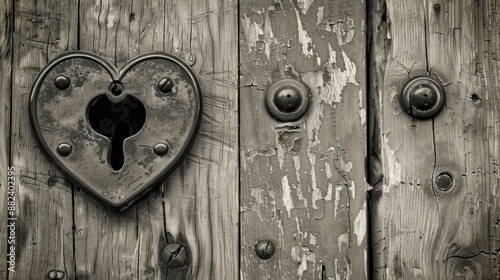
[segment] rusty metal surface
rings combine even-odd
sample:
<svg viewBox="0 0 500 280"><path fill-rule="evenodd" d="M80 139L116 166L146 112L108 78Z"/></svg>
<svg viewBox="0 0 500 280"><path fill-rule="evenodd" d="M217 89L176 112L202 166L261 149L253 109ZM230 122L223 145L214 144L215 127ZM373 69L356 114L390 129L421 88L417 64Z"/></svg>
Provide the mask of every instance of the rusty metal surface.
<svg viewBox="0 0 500 280"><path fill-rule="evenodd" d="M132 60L119 70L96 55L84 52L71 52L58 57L49 63L38 76L32 90L30 100L30 116L34 133L45 155L65 176L104 204L123 210L133 203L172 172L188 152L196 136L200 122L202 104L200 88L193 72L181 59L164 53L158 52L142 55ZM131 136L123 139L123 163L116 168L110 166L110 146L113 133L106 134L106 130L114 129L117 122L125 123L131 127ZM170 92L158 88L158 82L167 76L174 83ZM58 146L62 144L70 144L71 153L58 153ZM107 106L93 106L97 99L105 101L111 112L106 111ZM61 75L70 80L70 87L61 86ZM141 118L134 109L145 107L145 116ZM98 113L100 119L91 123L90 119ZM163 147L161 154L153 148L159 146Z"/></svg>

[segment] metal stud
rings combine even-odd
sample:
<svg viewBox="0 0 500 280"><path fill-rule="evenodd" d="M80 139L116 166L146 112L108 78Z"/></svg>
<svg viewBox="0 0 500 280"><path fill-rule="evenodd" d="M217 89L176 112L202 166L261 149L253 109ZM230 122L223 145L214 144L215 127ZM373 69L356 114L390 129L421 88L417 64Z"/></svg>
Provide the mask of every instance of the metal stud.
<svg viewBox="0 0 500 280"><path fill-rule="evenodd" d="M65 277L65 273L64 272L60 270L54 270L56 269L49 271L47 274L47 278L53 280L59 280L64 278Z"/></svg>
<svg viewBox="0 0 500 280"><path fill-rule="evenodd" d="M412 116L418 119L425 119L432 118L440 112L444 106L445 102L445 92L444 88L439 81L429 76L420 76L410 79L404 86L400 96L401 105L403 110Z"/></svg>
<svg viewBox="0 0 500 280"><path fill-rule="evenodd" d="M181 267L187 265L188 260L188 256L187 249L182 245L178 243L174 242L170 243L168 243L163 249L161 254L161 258L163 262L167 265L168 268L173 269Z"/></svg>
<svg viewBox="0 0 500 280"><path fill-rule="evenodd" d="M293 121L298 119L304 115L309 105L309 98L310 92L308 87L300 81L289 78L280 80L271 85L267 92L265 103L267 111L275 118L280 121Z"/></svg>
<svg viewBox="0 0 500 280"><path fill-rule="evenodd" d="M59 155L65 157L69 156L71 154L72 150L73 149L71 145L67 143L60 143L57 147L57 149L56 149Z"/></svg>
<svg viewBox="0 0 500 280"><path fill-rule="evenodd" d="M70 79L66 76L62 75L60 75L56 77L54 81L55 86L60 90L64 90L70 87L71 83Z"/></svg>
<svg viewBox="0 0 500 280"><path fill-rule="evenodd" d="M265 260L266 260L272 257L274 253L275 249L274 245L271 241L267 240L260 240L255 246L255 251L257 256L262 259Z"/></svg>
<svg viewBox="0 0 500 280"><path fill-rule="evenodd" d="M160 142L156 144L155 145L153 148L154 153L158 156L163 156L167 154L169 150L169 146L166 143Z"/></svg>
<svg viewBox="0 0 500 280"><path fill-rule="evenodd" d="M173 81L168 77L163 77L158 81L157 86L158 90L163 93L168 93L172 92L173 85Z"/></svg>

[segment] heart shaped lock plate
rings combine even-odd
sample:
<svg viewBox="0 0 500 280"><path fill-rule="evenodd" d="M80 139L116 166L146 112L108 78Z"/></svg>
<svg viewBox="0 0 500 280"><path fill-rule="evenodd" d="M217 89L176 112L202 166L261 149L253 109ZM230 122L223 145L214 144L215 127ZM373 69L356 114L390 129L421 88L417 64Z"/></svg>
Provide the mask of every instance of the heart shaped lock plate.
<svg viewBox="0 0 500 280"><path fill-rule="evenodd" d="M136 57L118 70L100 57L86 52L72 52L60 56L51 61L40 73L33 86L30 98L30 117L34 133L41 149L48 159L67 177L74 183L103 203L117 209L124 210L172 172L187 154L195 139L200 124L202 103L200 87L192 70L180 58L161 52L150 53Z"/></svg>

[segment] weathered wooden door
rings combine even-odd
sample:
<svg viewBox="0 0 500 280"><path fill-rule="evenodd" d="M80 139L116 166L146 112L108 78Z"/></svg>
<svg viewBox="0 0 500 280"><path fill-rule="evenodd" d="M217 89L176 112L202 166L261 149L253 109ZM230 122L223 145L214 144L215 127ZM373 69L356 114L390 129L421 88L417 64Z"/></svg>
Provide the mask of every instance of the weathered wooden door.
<svg viewBox="0 0 500 280"><path fill-rule="evenodd" d="M499 48L499 9L493 0L432 1L359 0L261 0L251 1L213 0L164 1L122 0L42 0L5 1L0 6L0 70L0 143L0 218L8 225L0 231L0 252L8 260L0 263L0 279L468 279L500 279L499 176L500 100L496 52ZM96 53L118 68L137 55L161 50L181 57L193 67L202 87L203 103L202 125L192 150L172 175L127 210L119 213L100 204L59 173L42 154L31 131L28 112L29 96L35 77L51 59L66 52L78 50ZM424 121L413 118L399 106L399 93L408 79L420 75L437 77L445 87L446 105L438 115ZM304 116L292 121L280 121L270 115L265 106L267 91L274 83L288 79L299 81L307 87L311 102ZM185 245L187 258L176 268L162 260L161 254L167 242ZM449 185L435 179L450 178Z"/></svg>

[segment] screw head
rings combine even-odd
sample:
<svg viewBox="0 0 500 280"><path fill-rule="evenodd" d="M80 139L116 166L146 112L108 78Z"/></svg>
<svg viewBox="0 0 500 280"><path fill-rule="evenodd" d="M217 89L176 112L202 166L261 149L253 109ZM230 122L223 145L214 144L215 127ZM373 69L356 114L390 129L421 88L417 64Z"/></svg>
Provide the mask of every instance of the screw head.
<svg viewBox="0 0 500 280"><path fill-rule="evenodd" d="M164 263L165 263L167 267L173 269L185 266L187 263L188 258L188 254L186 248L182 245L178 243L174 242L170 243L168 243L163 249L161 254L161 258Z"/></svg>
<svg viewBox="0 0 500 280"><path fill-rule="evenodd" d="M160 142L156 144L155 144L153 148L154 153L158 156L163 156L167 154L169 150L169 146L165 143L164 142Z"/></svg>
<svg viewBox="0 0 500 280"><path fill-rule="evenodd" d="M271 85L267 92L265 102L267 111L275 118L280 121L293 121L298 119L304 115L309 105L309 89L303 82L290 78L286 78L278 81Z"/></svg>
<svg viewBox="0 0 500 280"><path fill-rule="evenodd" d="M451 189L452 188L454 184L454 180L451 174L450 174L446 172L442 172L444 173L440 173L436 178L436 184L438 188L439 189L443 191L447 191Z"/></svg>
<svg viewBox="0 0 500 280"><path fill-rule="evenodd" d="M57 147L56 151L57 151L60 156L65 157L69 156L72 152L72 146L70 144L66 143L60 143Z"/></svg>
<svg viewBox="0 0 500 280"><path fill-rule="evenodd" d="M115 96L121 95L124 89L124 88L123 84L119 81L113 81L111 84L109 89L111 93Z"/></svg>
<svg viewBox="0 0 500 280"><path fill-rule="evenodd" d="M56 269L49 271L47 274L47 278L53 280L59 280L64 278L65 277L65 273L64 272L60 270L54 270Z"/></svg>
<svg viewBox="0 0 500 280"><path fill-rule="evenodd" d="M445 92L444 88L438 80L428 76L419 76L411 79L404 86L400 96L401 105L403 110L417 119L425 119L432 118L440 112L444 106L445 100Z"/></svg>
<svg viewBox="0 0 500 280"><path fill-rule="evenodd" d="M262 259L265 260L266 260L272 257L274 253L275 249L274 245L271 241L265 240L260 240L255 246L255 251L257 256Z"/></svg>
<svg viewBox="0 0 500 280"><path fill-rule="evenodd" d="M66 76L62 75L60 75L55 78L54 83L57 89L58 88L60 90L64 90L70 87L71 83L70 79Z"/></svg>
<svg viewBox="0 0 500 280"><path fill-rule="evenodd" d="M157 86L158 90L163 93L171 93L174 85L172 79L168 77L163 77L158 81Z"/></svg>

